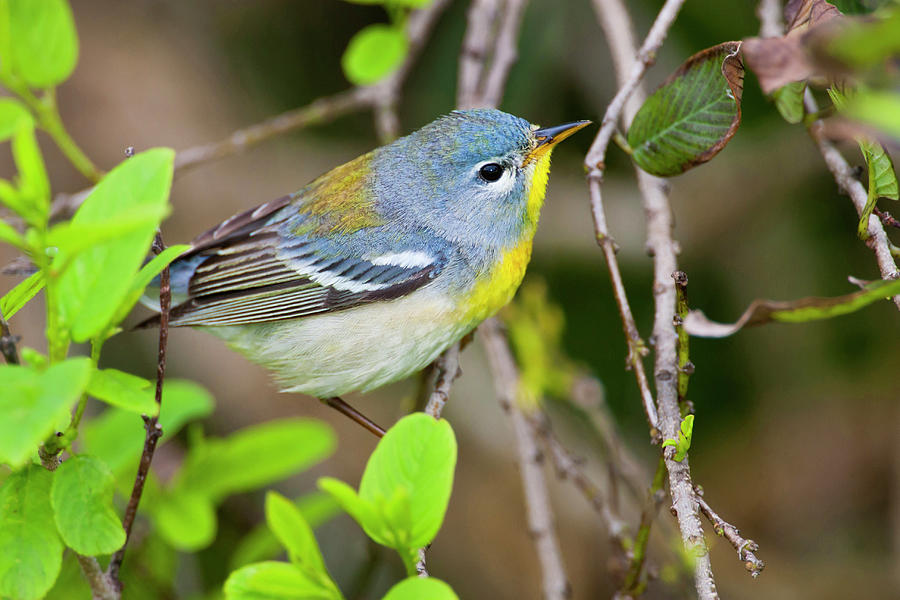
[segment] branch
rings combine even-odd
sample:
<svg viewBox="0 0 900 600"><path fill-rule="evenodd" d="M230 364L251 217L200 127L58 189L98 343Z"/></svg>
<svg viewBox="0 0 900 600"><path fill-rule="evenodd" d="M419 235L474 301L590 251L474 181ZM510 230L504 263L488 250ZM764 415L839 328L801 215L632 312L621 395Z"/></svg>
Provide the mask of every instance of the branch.
<svg viewBox="0 0 900 600"><path fill-rule="evenodd" d="M120 593L122 587L119 577L119 573L143 491L157 444L164 432L158 421L158 411L157 416L149 417L144 416L146 435L143 449L130 498L125 511L123 525L126 535L125 544L111 557L107 572ZM171 302L170 275L169 267L167 265L161 273L159 298L160 302L159 340L155 399L158 409L161 411L162 395L166 364L166 355L168 335L169 313ZM158 230L152 248L155 254L161 253L165 248L161 235Z"/></svg>
<svg viewBox="0 0 900 600"><path fill-rule="evenodd" d="M437 375L434 387L424 411L437 419L441 418L441 413L449 398L450 389L455 379L461 375L461 370L459 364L460 344L458 341L445 351L434 363L437 370Z"/></svg>
<svg viewBox="0 0 900 600"><path fill-rule="evenodd" d="M537 552L541 568L543 584L543 596L545 600L555 600L569 598L571 593L554 527L554 520L541 464L543 457L538 446L534 432L527 419L516 404L519 386L519 375L508 344L495 319L489 319L480 326L481 338L485 348L499 402L513 422L530 532Z"/></svg>
<svg viewBox="0 0 900 600"><path fill-rule="evenodd" d="M818 148L838 187L849 195L858 215L862 216L867 203L867 190L853 174L853 170L837 148L827 139L822 121L817 119L809 126L808 131ZM868 221L866 245L874 252L882 279L889 280L900 278L900 273L891 251L891 245L881 221L877 215L870 215ZM807 113L814 114L818 111L818 107L808 88L804 98L804 105ZM900 309L900 294L893 297L894 304Z"/></svg>
<svg viewBox="0 0 900 600"><path fill-rule="evenodd" d="M581 468L580 460L573 456L562 444L549 427L546 417L542 412L528 417L528 421L537 436L541 437L554 465L557 475L562 479L571 481L589 503L602 517L606 523L611 540L620 548L624 549L624 544L627 526L616 510L612 498L614 488L610 489L610 495L605 494L601 488L590 480Z"/></svg>
<svg viewBox="0 0 900 600"><path fill-rule="evenodd" d="M743 538L737 528L724 520L716 513L712 509L703 497L703 490L695 486L695 497L704 516L711 522L717 535L725 537L736 550L740 561L744 562L745 567L755 579L765 567L765 563L754 554L760 549L755 541Z"/></svg>
<svg viewBox="0 0 900 600"><path fill-rule="evenodd" d="M84 556L75 552L76 558L91 588L93 600L119 600L119 592L117 591L116 584L110 576L101 569L99 563L95 557L89 556Z"/></svg>
<svg viewBox="0 0 900 600"><path fill-rule="evenodd" d="M495 108L500 104L510 69L517 59L517 38L527 0L474 0L467 13L467 28L461 51L457 99L458 108Z"/></svg>
<svg viewBox="0 0 900 600"><path fill-rule="evenodd" d="M654 284L655 308L653 334L655 342L655 360L654 377L657 391L658 423L664 439L677 439L681 418L678 401L678 370L677 339L673 324L676 313L676 292L672 274L677 271L675 243L671 235L673 221L665 181L637 169L638 184L644 199L644 206L647 217L647 247L654 259ZM600 189L606 150L620 117L628 124L646 95L640 88L640 82L678 13L684 0L667 0L656 19L634 60L626 57L635 55L633 46L625 47L629 40L621 32L631 30L630 18L621 0L595 0L595 7L611 47L620 88L607 109L598 134L586 158L595 220L602 228L598 227L598 240L605 229ZM673 461L674 452L668 449L663 453L669 476L669 487L684 546L694 560L694 578L698 596L705 599L718 597L692 486L688 460ZM611 244L602 242L606 256L611 255ZM624 113L628 96L637 91Z"/></svg>

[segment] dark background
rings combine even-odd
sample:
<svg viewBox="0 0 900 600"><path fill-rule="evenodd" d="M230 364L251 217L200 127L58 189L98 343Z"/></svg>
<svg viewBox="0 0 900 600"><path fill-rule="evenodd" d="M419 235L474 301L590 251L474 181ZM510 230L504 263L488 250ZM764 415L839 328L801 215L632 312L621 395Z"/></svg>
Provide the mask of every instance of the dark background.
<svg viewBox="0 0 900 600"><path fill-rule="evenodd" d="M719 513L760 544L767 570L753 582L725 540L711 539L713 568L724 598L888 598L900 595L900 479L898 394L897 309L882 301L858 313L830 321L756 328L724 340L693 340L691 393L697 412L691 456L693 475ZM75 75L59 89L60 110L74 137L101 167L110 168L122 158L125 146L185 148L221 138L241 126L349 87L340 70L340 56L351 36L367 23L386 21L384 10L336 1L149 1L80 0L72 3L82 49ZM691 303L715 320L733 320L753 298L787 299L853 292L845 277L879 278L873 254L855 237L856 215L849 200L840 195L803 127L784 123L747 73L741 128L727 149L710 163L673 180L672 200ZM452 584L462 598L538 598L540 573L527 530L510 424L496 403L481 348L476 342L463 354L464 373L445 412L460 440L460 458L447 521L428 555L429 571ZM565 350L600 379L623 436L649 472L655 465L632 374L624 370L625 345L603 258L594 243L581 161L596 129L591 128L557 149L549 191L527 281L543 280L566 316ZM298 189L317 175L377 145L369 113L272 140L244 154L203 166L177 177L164 234L169 243L184 241L238 211ZM609 55L589 1L532 0L526 13L515 66L501 108L543 125L599 116L615 90ZM332 422L340 437L338 453L322 466L281 486L294 496L314 488L315 477L326 473L356 483L375 441L369 434L308 398L277 393L266 374L203 333L176 329L170 337L170 374L196 380L212 390L218 403L207 433L222 434L281 415L310 415ZM613 147L604 193L627 288L642 334L650 335L652 260L646 255L643 211L627 158ZM444 14L407 85L400 111L403 132L413 130L454 107L458 53L468 4L457 2ZM608 543L604 526L573 487L553 481L552 494L565 559L576 598L608 597L613 589L607 569ZM754 2L688 1L648 77L655 84L690 54L717 43L757 34ZM231 499L222 510L218 543L183 565L180 584L198 593L224 574L230 549L242 532L261 518L261 494ZM363 533L344 515L317 531L329 566L340 584L349 580L367 550ZM155 332L122 333L105 345L104 363L152 377L155 367ZM350 401L383 425L395 421L415 384L407 381ZM47 139L41 138L55 191L75 191L87 185ZM41 302L35 302L11 322L26 345L40 347L43 333ZM593 446L559 414L555 417L566 443L586 456L588 470L602 481L602 463ZM643 0L629 3L642 35L661 3ZM683 597L691 587L653 583L648 598ZM386 550L380 590L400 575L399 563ZM666 538L654 535L651 561L672 557ZM844 150L853 165L862 163L856 148ZM0 275L0 292L17 282ZM6 147L0 165L11 165ZM640 507L629 506L630 524ZM659 519L672 521L664 507Z"/></svg>

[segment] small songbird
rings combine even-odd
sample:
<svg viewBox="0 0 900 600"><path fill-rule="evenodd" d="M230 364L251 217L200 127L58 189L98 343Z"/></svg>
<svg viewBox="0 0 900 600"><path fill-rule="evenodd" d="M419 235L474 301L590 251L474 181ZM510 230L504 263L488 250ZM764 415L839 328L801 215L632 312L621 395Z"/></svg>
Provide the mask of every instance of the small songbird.
<svg viewBox="0 0 900 600"><path fill-rule="evenodd" d="M171 264L171 326L203 327L252 360L272 370L282 390L302 392L325 400L354 390L367 391L418 372L511 299L524 276L548 180L551 153L554 145L590 123L584 120L544 129L499 110L455 111L390 144L374 150L328 172L299 191L234 216L193 240L192 248Z"/></svg>

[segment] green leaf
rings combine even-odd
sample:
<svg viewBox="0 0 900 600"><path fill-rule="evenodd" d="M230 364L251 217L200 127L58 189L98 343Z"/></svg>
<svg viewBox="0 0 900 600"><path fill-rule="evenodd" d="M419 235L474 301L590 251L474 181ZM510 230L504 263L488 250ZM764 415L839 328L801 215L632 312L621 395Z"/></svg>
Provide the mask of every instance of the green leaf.
<svg viewBox="0 0 900 600"><path fill-rule="evenodd" d="M130 231L118 238L95 246L78 254L60 276L56 291L61 320L71 328L72 338L76 341L84 341L100 334L115 324L110 322L127 295L133 280L145 257L159 220L148 220L140 227ZM171 149L158 148L141 153L125 161L110 172L94 189L72 219L73 226L113 224L135 212L161 210L166 206L172 179L174 154Z"/></svg>
<svg viewBox="0 0 900 600"><path fill-rule="evenodd" d="M32 87L39 88L52 87L66 80L74 69L78 55L78 40L72 15L68 3L64 0L8 0L12 57L11 55L12 71Z"/></svg>
<svg viewBox="0 0 900 600"><path fill-rule="evenodd" d="M900 94L886 91L861 91L848 99L845 107L842 112L849 117L874 128L896 139L900 139Z"/></svg>
<svg viewBox="0 0 900 600"><path fill-rule="evenodd" d="M0 143L10 139L23 127L30 128L34 128L34 121L28 109L20 102L12 98L6 97L0 98Z"/></svg>
<svg viewBox="0 0 900 600"><path fill-rule="evenodd" d="M51 501L58 530L66 545L82 555L92 556L110 554L121 548L125 541L125 532L112 504L115 484L113 476L108 467L99 459L84 455L69 458L56 470L51 491Z"/></svg>
<svg viewBox="0 0 900 600"><path fill-rule="evenodd" d="M87 390L90 395L111 405L139 414L154 416L158 414L159 408L155 401L155 386L149 380L115 369L96 369L92 374Z"/></svg>
<svg viewBox="0 0 900 600"><path fill-rule="evenodd" d="M343 598L338 591L324 588L293 564L278 562L263 562L246 566L230 574L224 586L225 598L229 600L334 600Z"/></svg>
<svg viewBox="0 0 900 600"><path fill-rule="evenodd" d="M251 490L282 479L316 464L331 454L336 446L336 439L332 429L323 422L306 419L283 419L244 429L224 439L209 439L199 447L192 448L178 477L178 482L186 488L203 494L215 502L231 494Z"/></svg>
<svg viewBox="0 0 900 600"><path fill-rule="evenodd" d="M43 225L49 212L50 202L50 186L43 160L33 127L20 127L19 131L13 137L11 147L13 156L19 175L19 189L20 215L30 224L34 226Z"/></svg>
<svg viewBox="0 0 900 600"><path fill-rule="evenodd" d="M144 265L134 278L130 288L113 319L113 322L120 322L124 319L141 297L146 287L163 269L184 252L192 247L187 244L170 246Z"/></svg>
<svg viewBox="0 0 900 600"><path fill-rule="evenodd" d="M131 233L156 226L168 214L168 208L165 204L153 206L138 207L128 212L98 223L86 223L66 222L53 226L48 232L47 245L58 249L59 258L54 266L57 271L64 271L66 263L85 250L117 240Z"/></svg>
<svg viewBox="0 0 900 600"><path fill-rule="evenodd" d="M266 497L266 523L288 552L289 559L309 576L311 580L316 582L323 588L332 590L335 598L340 596L337 586L328 573L318 545L311 528L294 504L282 496L274 492L269 492Z"/></svg>
<svg viewBox="0 0 900 600"><path fill-rule="evenodd" d="M310 527L294 504L278 493L271 491L266 494L266 522L271 530L286 550L291 561L307 568L312 572L325 572L325 564L316 540Z"/></svg>
<svg viewBox="0 0 900 600"><path fill-rule="evenodd" d="M355 85L370 85L390 74L401 64L408 50L408 43L404 31L398 27L382 24L368 25L356 34L350 41L341 59L342 68L348 80Z"/></svg>
<svg viewBox="0 0 900 600"><path fill-rule="evenodd" d="M867 165L870 165L870 175L869 186L875 185L875 197L882 197L896 200L900 198L898 191L898 183L893 163L890 156L885 150L880 143L872 139L862 138L858 142Z"/></svg>
<svg viewBox="0 0 900 600"><path fill-rule="evenodd" d="M82 426L80 437L87 452L100 458L118 475L126 472L131 480L144 444L144 426L140 417L132 412L116 409L110 409ZM213 399L209 392L199 385L190 381L175 379L166 379L163 389L163 408L159 416L159 422L163 429L162 443L176 434L187 422L208 416L213 410Z"/></svg>
<svg viewBox="0 0 900 600"><path fill-rule="evenodd" d="M178 490L170 494L164 494L160 500L150 507L154 521L161 536L176 549L191 552L207 547L215 538L217 524L214 506L204 494L183 490Z"/></svg>
<svg viewBox="0 0 900 600"><path fill-rule="evenodd" d="M437 420L423 413L416 413L403 418L390 429L380 441L368 462L360 484L359 496L362 500L374 503L394 500L399 489L408 496L410 532L397 532L403 537L408 533L408 548L418 548L430 543L441 526L450 499L457 454L457 445L452 429L446 420Z"/></svg>
<svg viewBox="0 0 900 600"><path fill-rule="evenodd" d="M423 578L419 577L410 577L393 586L382 600L459 600L457 596L448 584L432 577Z"/></svg>
<svg viewBox="0 0 900 600"><path fill-rule="evenodd" d="M14 315L44 287L45 281L43 272L39 272L33 274L21 282L0 299L0 312L8 319Z"/></svg>
<svg viewBox="0 0 900 600"><path fill-rule="evenodd" d="M5 462L17 467L26 463L42 441L52 433L58 421L68 414L87 384L92 367L90 360L86 358L73 358L52 366L42 372L25 366L9 365L0 365L0 379L3 383L3 392L0 396L0 413L3 417L0 421L0 462Z"/></svg>
<svg viewBox="0 0 900 600"><path fill-rule="evenodd" d="M806 87L806 81L792 82L775 90L772 95L776 108L781 115L788 123L795 124L799 123L803 120L804 114L803 98Z"/></svg>
<svg viewBox="0 0 900 600"><path fill-rule="evenodd" d="M55 526L50 500L50 493L53 476L49 471L32 464L8 477L0 490L0 597L16 600L36 600L43 597L53 584L61 569L63 546Z"/></svg>
<svg viewBox="0 0 900 600"><path fill-rule="evenodd" d="M16 229L3 221L0 221L0 242L12 245L22 250L28 249L24 238L20 235Z"/></svg>
<svg viewBox="0 0 900 600"><path fill-rule="evenodd" d="M230 561L231 570L248 564L277 557L281 550L281 546L267 525L263 524L256 527L242 539L235 548ZM295 500L294 504L312 529L329 520L340 512L340 507L332 497L322 492L313 492Z"/></svg>
<svg viewBox="0 0 900 600"><path fill-rule="evenodd" d="M322 477L317 482L318 487L323 491L331 495L341 506L363 529L372 540L384 546L393 547L395 541L383 520L377 513L372 503L361 499L355 490L345 482L329 477Z"/></svg>
<svg viewBox="0 0 900 600"><path fill-rule="evenodd" d="M637 113L628 131L627 140L633 151L632 159L644 170L659 177L676 175L709 160L725 147L736 131L741 119L740 103L742 94L743 66L739 55L741 42L726 42L703 51L691 57L648 98Z"/></svg>
<svg viewBox="0 0 900 600"><path fill-rule="evenodd" d="M861 19L843 19L841 28L825 42L824 52L832 59L836 59L851 69L860 70L894 59L900 51L900 12L895 5L883 18Z"/></svg>

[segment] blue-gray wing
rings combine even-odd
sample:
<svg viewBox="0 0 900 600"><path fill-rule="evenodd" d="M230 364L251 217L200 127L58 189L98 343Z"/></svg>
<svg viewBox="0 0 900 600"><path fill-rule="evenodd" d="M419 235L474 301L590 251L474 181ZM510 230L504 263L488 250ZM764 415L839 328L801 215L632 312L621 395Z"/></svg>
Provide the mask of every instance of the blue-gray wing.
<svg viewBox="0 0 900 600"><path fill-rule="evenodd" d="M341 243L319 236L300 236L292 234L301 218L286 197L235 216L194 240L192 249L171 265L173 291L188 298L170 310L170 323L174 326L203 326L236 325L292 319L342 310L368 303L401 297L427 284L438 274L446 262L446 251L438 244L430 243L423 249L394 241L388 246L377 241L389 239L378 229L362 230L343 237Z"/></svg>

